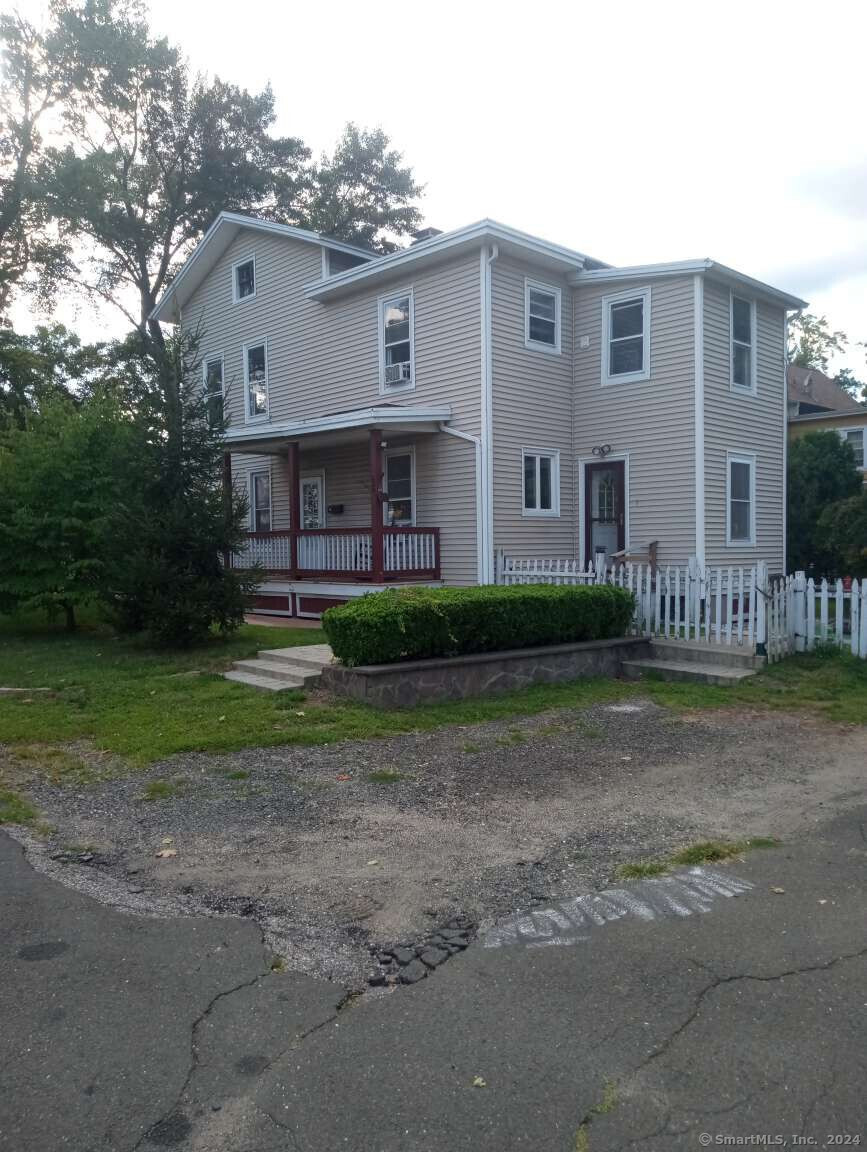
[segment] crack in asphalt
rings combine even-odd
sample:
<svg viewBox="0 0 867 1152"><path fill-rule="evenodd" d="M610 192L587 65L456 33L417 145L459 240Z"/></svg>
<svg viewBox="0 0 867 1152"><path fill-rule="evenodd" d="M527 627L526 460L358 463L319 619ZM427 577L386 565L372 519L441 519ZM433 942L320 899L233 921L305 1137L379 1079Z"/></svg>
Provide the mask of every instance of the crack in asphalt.
<svg viewBox="0 0 867 1152"><path fill-rule="evenodd" d="M697 1018L704 1000L710 993L723 986L742 981L751 981L772 983L788 977L803 975L819 971L827 971L839 963L859 958L867 954L867 947L856 952L835 957L825 963L796 968L771 975L759 975L748 973L741 973L728 976L719 976L703 962L696 960L690 961L700 968L713 973L715 978L697 992L692 1010L686 1018L634 1071L633 1075L641 1071L661 1056L666 1054L678 1037L683 1034Z"/></svg>
<svg viewBox="0 0 867 1152"><path fill-rule="evenodd" d="M270 966L252 978L244 981L231 988L223 990L215 995L200 1014L192 1023L190 1030L190 1043L191 1063L184 1080L171 1106L152 1124L146 1129L131 1147L130 1152L135 1152L157 1127L164 1122L178 1110L199 1065L199 1060L196 1039L197 1030L220 1001L254 985L270 973ZM265 949L264 936L259 932L263 950Z"/></svg>

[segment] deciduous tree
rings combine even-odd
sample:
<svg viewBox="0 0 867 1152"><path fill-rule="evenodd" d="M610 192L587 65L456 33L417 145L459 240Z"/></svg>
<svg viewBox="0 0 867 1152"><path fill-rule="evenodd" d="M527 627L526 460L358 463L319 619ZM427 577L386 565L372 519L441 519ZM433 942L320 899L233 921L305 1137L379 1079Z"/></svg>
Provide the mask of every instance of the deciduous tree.
<svg viewBox="0 0 867 1152"><path fill-rule="evenodd" d="M859 493L863 485L852 448L835 431L817 431L799 437L789 445L787 480L787 557L790 570L806 570L818 576L840 576L841 555L820 522L821 514L831 506Z"/></svg>

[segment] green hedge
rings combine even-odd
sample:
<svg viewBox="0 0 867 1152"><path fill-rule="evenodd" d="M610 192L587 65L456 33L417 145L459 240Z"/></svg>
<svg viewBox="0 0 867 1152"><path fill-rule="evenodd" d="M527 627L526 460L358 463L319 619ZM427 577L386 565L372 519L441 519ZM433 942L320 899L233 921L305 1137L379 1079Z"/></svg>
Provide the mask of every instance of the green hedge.
<svg viewBox="0 0 867 1152"><path fill-rule="evenodd" d="M625 636L634 612L633 596L626 590L608 586L577 586L523 585L432 589L426 588L391 590L367 595L323 613L323 626L335 655L347 666L388 663L430 657L441 657L542 645Z"/></svg>

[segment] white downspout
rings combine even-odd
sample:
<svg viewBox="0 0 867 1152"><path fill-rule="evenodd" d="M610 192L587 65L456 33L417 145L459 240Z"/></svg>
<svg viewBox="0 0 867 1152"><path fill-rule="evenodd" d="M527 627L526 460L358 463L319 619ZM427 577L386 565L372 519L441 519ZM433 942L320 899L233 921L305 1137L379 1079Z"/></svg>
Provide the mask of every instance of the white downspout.
<svg viewBox="0 0 867 1152"><path fill-rule="evenodd" d="M480 440L482 467L481 503L482 507L482 562L479 566L480 583L489 584L494 582L493 565L493 552L494 548L493 529L492 372L492 310L491 265L499 256L498 244L483 245L480 251L481 335L481 435Z"/></svg>
<svg viewBox="0 0 867 1152"><path fill-rule="evenodd" d="M704 570L706 557L705 538L705 436L704 352L704 334L703 311L704 306L703 275L699 273L694 276L694 447L695 469L695 553L699 567Z"/></svg>
<svg viewBox="0 0 867 1152"><path fill-rule="evenodd" d="M456 437L473 444L475 448L475 495L476 517L477 571L477 579L479 584L485 583L484 556L484 538L483 515L482 486L483 466L482 445L480 438L441 423L438 429L443 433Z"/></svg>

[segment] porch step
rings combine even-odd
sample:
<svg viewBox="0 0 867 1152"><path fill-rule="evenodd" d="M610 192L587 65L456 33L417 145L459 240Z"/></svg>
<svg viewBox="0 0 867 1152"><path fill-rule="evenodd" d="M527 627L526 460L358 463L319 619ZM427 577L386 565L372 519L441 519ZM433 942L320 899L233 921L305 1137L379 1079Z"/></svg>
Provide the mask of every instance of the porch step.
<svg viewBox="0 0 867 1152"><path fill-rule="evenodd" d="M321 644L260 651L257 657L236 661L231 669L223 674L226 679L269 691L307 688L318 682L323 668L332 661L333 655L329 645Z"/></svg>
<svg viewBox="0 0 867 1152"><path fill-rule="evenodd" d="M688 660L677 661L672 659L646 659L625 661L622 665L623 675L629 679L639 679L649 672L653 677L667 681L682 681L724 686L730 685L755 674L756 668L732 667L711 663Z"/></svg>
<svg viewBox="0 0 867 1152"><path fill-rule="evenodd" d="M273 661L257 658L236 661L233 666L235 671L242 671L260 677L281 681L289 679L293 681L292 687L298 687L312 684L320 678L322 668L318 669L293 663Z"/></svg>
<svg viewBox="0 0 867 1152"><path fill-rule="evenodd" d="M757 670L765 666L765 658L756 655L752 647L747 645L739 646L659 638L651 640L650 651L652 659L679 662L691 662L719 666Z"/></svg>
<svg viewBox="0 0 867 1152"><path fill-rule="evenodd" d="M333 652L328 644L318 644L276 649L260 650L258 654L259 659L281 663L287 663L298 666L312 668L319 670L331 662L333 658Z"/></svg>
<svg viewBox="0 0 867 1152"><path fill-rule="evenodd" d="M269 691L280 691L300 688L304 686L289 677L283 680L260 676L246 671L232 669L223 673L223 677L228 680L244 684L248 686Z"/></svg>

